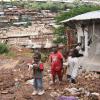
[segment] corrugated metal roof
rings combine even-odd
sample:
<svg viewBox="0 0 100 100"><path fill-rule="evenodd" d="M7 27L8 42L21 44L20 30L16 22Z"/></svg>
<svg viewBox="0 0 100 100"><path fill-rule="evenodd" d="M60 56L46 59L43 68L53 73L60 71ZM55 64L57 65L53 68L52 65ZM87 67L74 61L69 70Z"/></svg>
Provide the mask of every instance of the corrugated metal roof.
<svg viewBox="0 0 100 100"><path fill-rule="evenodd" d="M66 23L70 21L74 21L85 20L96 19L100 19L100 10L96 11L89 12L79 15L76 16L63 21L60 22L62 23Z"/></svg>

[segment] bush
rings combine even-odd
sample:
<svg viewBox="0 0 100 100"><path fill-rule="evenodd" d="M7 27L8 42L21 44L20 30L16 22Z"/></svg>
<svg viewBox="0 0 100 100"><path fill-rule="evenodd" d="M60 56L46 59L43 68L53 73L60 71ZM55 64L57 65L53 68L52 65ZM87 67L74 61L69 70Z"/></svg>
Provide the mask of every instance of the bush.
<svg viewBox="0 0 100 100"><path fill-rule="evenodd" d="M45 63L46 62L48 58L48 54L46 53L42 53L41 56L41 61Z"/></svg>
<svg viewBox="0 0 100 100"><path fill-rule="evenodd" d="M62 25L61 27L55 28L53 33L56 38L53 42L57 44L61 43L62 44L66 44L67 42L67 38L64 31L65 29Z"/></svg>
<svg viewBox="0 0 100 100"><path fill-rule="evenodd" d="M9 49L7 45L2 43L0 43L0 54L8 53L9 51Z"/></svg>
<svg viewBox="0 0 100 100"><path fill-rule="evenodd" d="M80 6L80 5L73 8L70 10L68 11L70 12L62 12L55 18L58 23L63 20L65 20L75 16L78 15L88 12L93 11L100 10L100 6L88 5L82 5Z"/></svg>

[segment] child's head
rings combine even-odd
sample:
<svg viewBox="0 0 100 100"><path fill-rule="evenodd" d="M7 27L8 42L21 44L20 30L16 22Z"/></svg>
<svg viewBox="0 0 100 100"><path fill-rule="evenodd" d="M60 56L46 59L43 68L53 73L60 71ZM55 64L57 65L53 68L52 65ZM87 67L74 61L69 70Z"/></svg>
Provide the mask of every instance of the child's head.
<svg viewBox="0 0 100 100"><path fill-rule="evenodd" d="M72 52L72 57L78 57L78 50L76 49L75 48Z"/></svg>
<svg viewBox="0 0 100 100"><path fill-rule="evenodd" d="M36 51L33 56L33 58L35 62L39 62L41 59L41 55L39 51Z"/></svg>
<svg viewBox="0 0 100 100"><path fill-rule="evenodd" d="M57 53L58 49L58 45L55 45L52 49L54 53Z"/></svg>
<svg viewBox="0 0 100 100"><path fill-rule="evenodd" d="M69 53L67 54L70 56L72 56L73 50L74 49L70 49Z"/></svg>
<svg viewBox="0 0 100 100"><path fill-rule="evenodd" d="M32 58L34 59L34 62L39 62L41 60L37 57Z"/></svg>

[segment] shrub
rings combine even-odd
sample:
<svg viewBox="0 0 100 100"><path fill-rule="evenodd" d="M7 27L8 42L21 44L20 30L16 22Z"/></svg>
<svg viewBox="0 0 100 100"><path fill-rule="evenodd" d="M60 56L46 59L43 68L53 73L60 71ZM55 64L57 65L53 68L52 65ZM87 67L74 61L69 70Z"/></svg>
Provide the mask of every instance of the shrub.
<svg viewBox="0 0 100 100"><path fill-rule="evenodd" d="M9 49L7 45L3 43L0 43L0 54L8 53L9 51Z"/></svg>
<svg viewBox="0 0 100 100"><path fill-rule="evenodd" d="M45 63L46 62L48 58L48 54L46 53L41 53L41 61Z"/></svg>

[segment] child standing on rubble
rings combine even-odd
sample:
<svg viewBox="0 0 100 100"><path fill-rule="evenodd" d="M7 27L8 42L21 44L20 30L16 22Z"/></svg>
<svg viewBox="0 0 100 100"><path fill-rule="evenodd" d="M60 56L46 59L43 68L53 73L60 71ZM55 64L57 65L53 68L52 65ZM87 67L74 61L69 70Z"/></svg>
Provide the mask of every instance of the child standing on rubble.
<svg viewBox="0 0 100 100"><path fill-rule="evenodd" d="M31 67L33 68L33 72L34 82L34 87L35 89L32 94L33 95L39 94L37 95L43 95L44 94L43 85L43 79L42 81L43 77L43 71L44 67L43 69L43 63L41 61L41 56L40 52L36 51L33 57L33 61L34 60Z"/></svg>
<svg viewBox="0 0 100 100"><path fill-rule="evenodd" d="M56 76L57 75L59 79L59 82L61 85L62 81L62 76L63 62L63 56L61 52L57 50L59 49L58 48L56 45L53 49L53 52L50 54L49 59L49 60L51 67L52 80L52 84L55 84Z"/></svg>
<svg viewBox="0 0 100 100"><path fill-rule="evenodd" d="M70 82L75 84L76 82L76 80L75 80L78 74L79 66L79 61L77 56L76 49L72 49L69 53L68 62L68 66L69 66L67 74L68 81L70 81Z"/></svg>

